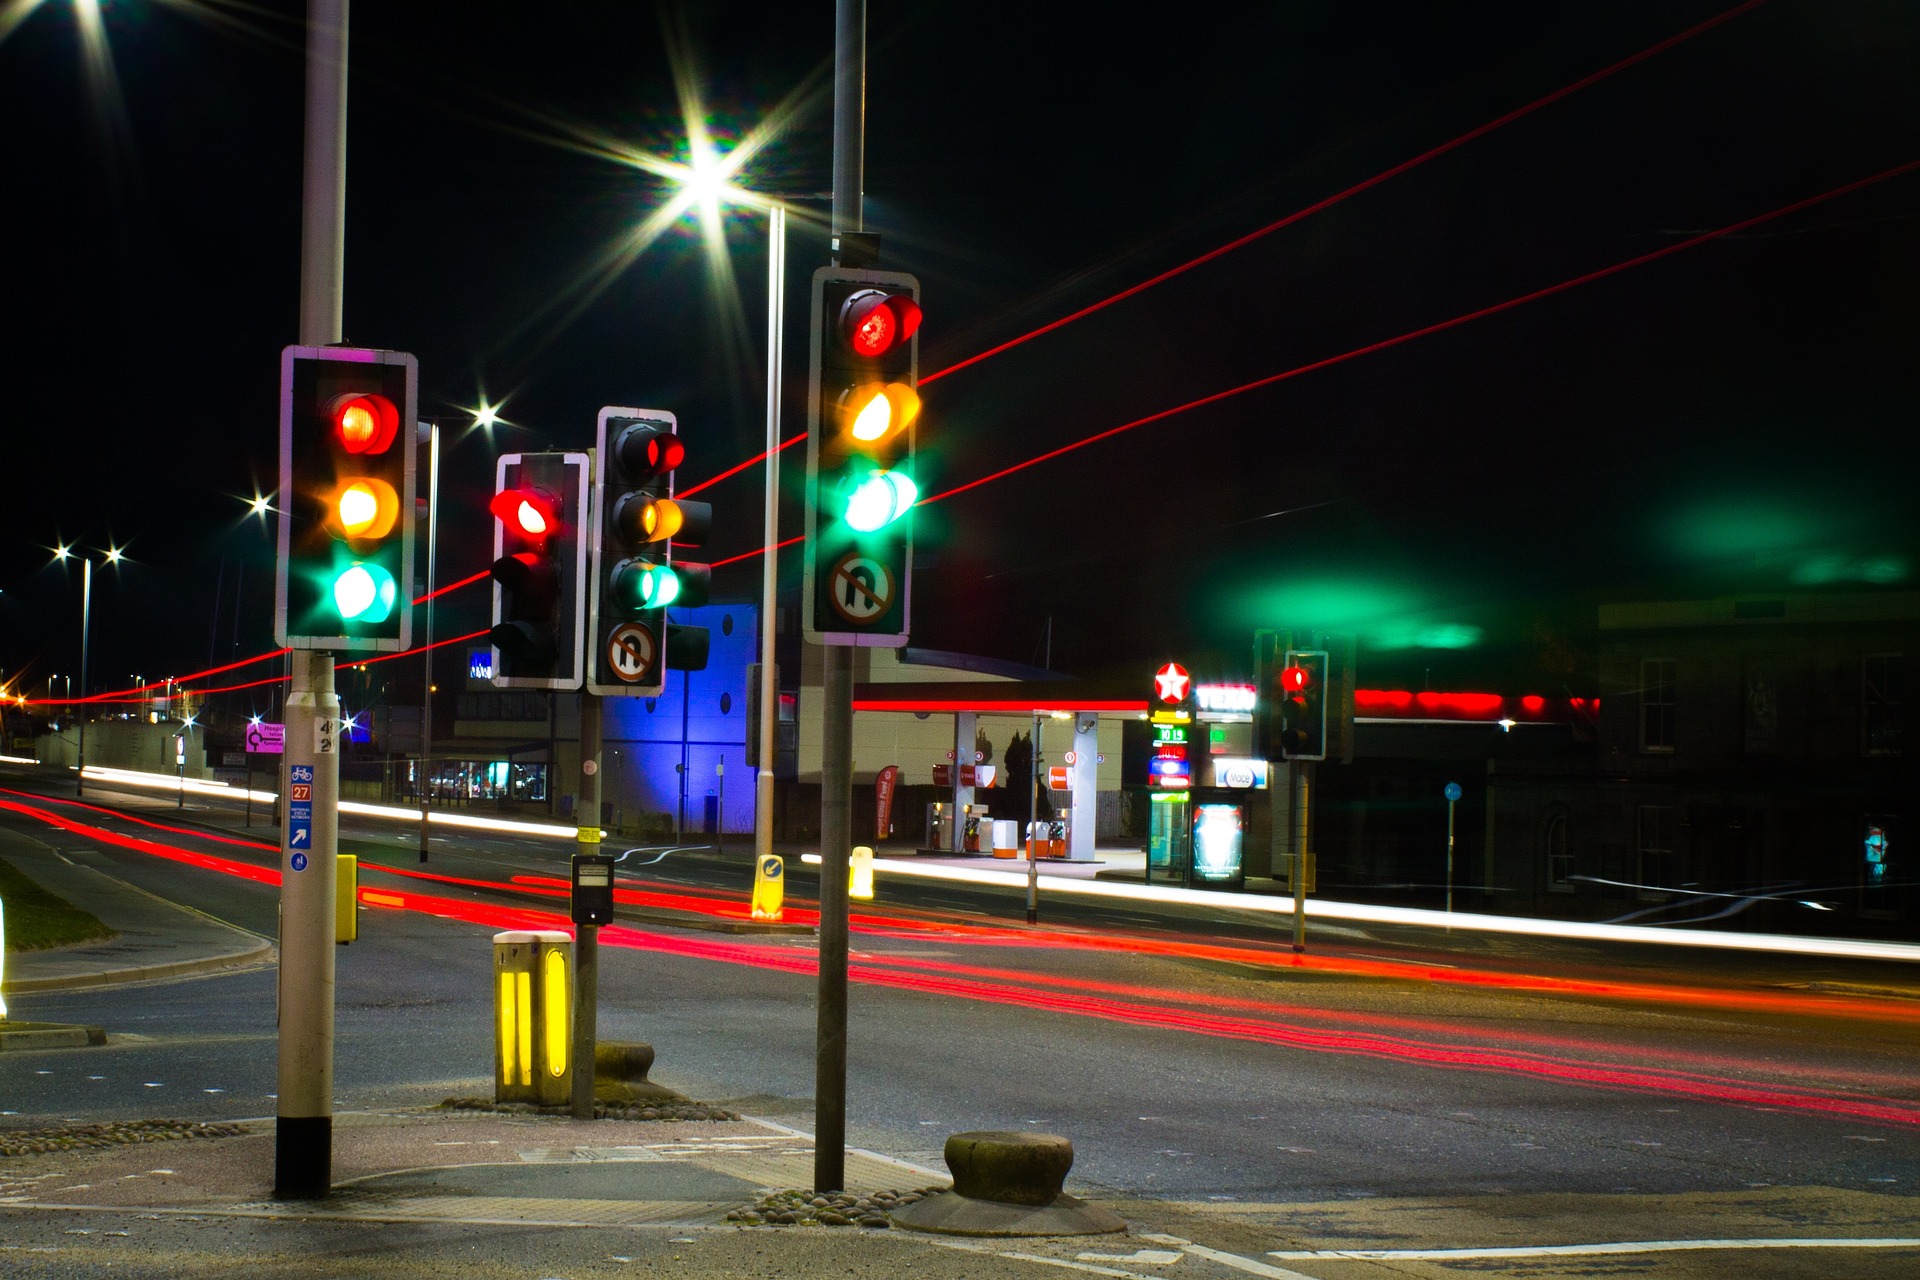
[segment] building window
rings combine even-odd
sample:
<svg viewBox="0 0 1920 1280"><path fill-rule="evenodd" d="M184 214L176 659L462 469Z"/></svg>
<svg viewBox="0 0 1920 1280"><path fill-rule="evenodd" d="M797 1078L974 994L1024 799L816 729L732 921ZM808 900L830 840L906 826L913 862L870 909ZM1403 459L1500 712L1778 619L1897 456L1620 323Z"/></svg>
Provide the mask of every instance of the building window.
<svg viewBox="0 0 1920 1280"><path fill-rule="evenodd" d="M1672 752L1675 746L1675 717L1676 709L1675 678L1676 660L1669 658L1643 659L1641 666L1641 703L1640 748L1648 752Z"/></svg>
<svg viewBox="0 0 1920 1280"><path fill-rule="evenodd" d="M1639 898L1648 901L1666 901L1676 879L1676 862L1674 849L1675 811L1672 806L1642 805L1638 809L1636 887Z"/></svg>
<svg viewBox="0 0 1920 1280"><path fill-rule="evenodd" d="M1903 654L1867 654L1863 660L1861 703L1864 754L1872 755L1897 755L1903 751L1902 687L1904 672Z"/></svg>

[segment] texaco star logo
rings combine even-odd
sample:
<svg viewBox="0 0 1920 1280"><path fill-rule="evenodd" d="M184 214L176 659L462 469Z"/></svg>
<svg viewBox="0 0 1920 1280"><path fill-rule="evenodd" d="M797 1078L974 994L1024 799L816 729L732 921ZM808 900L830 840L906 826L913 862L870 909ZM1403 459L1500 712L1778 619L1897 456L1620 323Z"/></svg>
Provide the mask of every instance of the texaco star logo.
<svg viewBox="0 0 1920 1280"><path fill-rule="evenodd" d="M1161 668L1154 676L1156 696L1159 700L1169 703L1177 703L1187 700L1191 682L1189 673L1179 664L1170 662Z"/></svg>

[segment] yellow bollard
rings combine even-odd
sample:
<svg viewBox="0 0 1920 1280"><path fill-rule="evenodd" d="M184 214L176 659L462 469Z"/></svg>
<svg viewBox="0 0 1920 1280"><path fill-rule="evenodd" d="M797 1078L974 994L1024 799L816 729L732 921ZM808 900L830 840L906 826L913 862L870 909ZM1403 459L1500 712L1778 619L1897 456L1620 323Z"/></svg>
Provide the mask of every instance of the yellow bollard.
<svg viewBox="0 0 1920 1280"><path fill-rule="evenodd" d="M336 857L335 944L348 944L357 940L357 855L343 854Z"/></svg>
<svg viewBox="0 0 1920 1280"><path fill-rule="evenodd" d="M508 931L493 936L496 1006L495 1102L521 1101L557 1106L569 1102L571 1094L570 1048L571 1040L571 936L561 931Z"/></svg>
<svg viewBox="0 0 1920 1280"><path fill-rule="evenodd" d="M784 860L776 854L757 859L751 902L751 917L756 920L779 922L782 918L784 890Z"/></svg>
<svg viewBox="0 0 1920 1280"><path fill-rule="evenodd" d="M850 898L869 900L874 898L873 849L867 846L857 846L851 851L848 893Z"/></svg>

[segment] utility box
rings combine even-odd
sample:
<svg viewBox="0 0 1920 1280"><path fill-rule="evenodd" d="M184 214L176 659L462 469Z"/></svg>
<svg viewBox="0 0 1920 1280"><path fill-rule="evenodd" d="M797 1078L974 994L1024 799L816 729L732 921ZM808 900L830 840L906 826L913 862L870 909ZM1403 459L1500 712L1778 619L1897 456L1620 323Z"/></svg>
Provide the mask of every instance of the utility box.
<svg viewBox="0 0 1920 1280"><path fill-rule="evenodd" d="M495 1101L560 1106L571 1101L571 936L562 931L510 931L496 934L493 939L496 1004Z"/></svg>
<svg viewBox="0 0 1920 1280"><path fill-rule="evenodd" d="M613 856L600 854L574 854L571 861L570 919L577 925L603 926L614 921L613 881L615 860Z"/></svg>

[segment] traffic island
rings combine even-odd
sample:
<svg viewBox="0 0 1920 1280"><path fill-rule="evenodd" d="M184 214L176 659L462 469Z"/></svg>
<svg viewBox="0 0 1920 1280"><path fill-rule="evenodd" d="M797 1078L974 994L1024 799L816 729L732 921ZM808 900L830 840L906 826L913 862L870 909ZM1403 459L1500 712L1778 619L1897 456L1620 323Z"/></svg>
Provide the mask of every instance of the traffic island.
<svg viewBox="0 0 1920 1280"><path fill-rule="evenodd" d="M951 1135L943 1153L953 1177L953 1189L926 1196L891 1213L893 1224L916 1231L969 1236L1044 1236L1100 1234L1126 1231L1127 1222L1109 1211L1064 1193L1063 1184L1074 1158L1071 1142L1063 1136L1015 1131L984 1131Z"/></svg>
<svg viewBox="0 0 1920 1280"><path fill-rule="evenodd" d="M18 1021L0 1019L0 1051L66 1048L103 1045L108 1041L103 1028L85 1025Z"/></svg>

